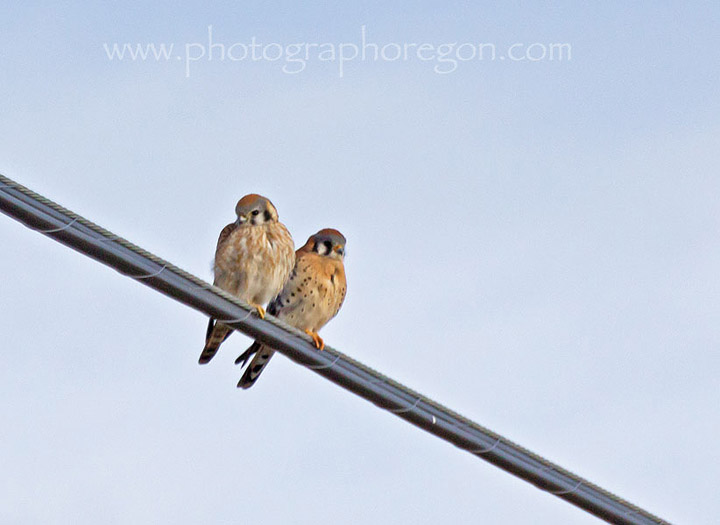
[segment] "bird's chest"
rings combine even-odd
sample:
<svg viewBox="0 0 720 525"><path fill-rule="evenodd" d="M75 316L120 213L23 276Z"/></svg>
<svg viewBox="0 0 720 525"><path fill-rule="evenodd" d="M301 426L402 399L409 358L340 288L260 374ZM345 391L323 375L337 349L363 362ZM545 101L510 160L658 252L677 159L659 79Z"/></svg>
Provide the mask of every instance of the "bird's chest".
<svg viewBox="0 0 720 525"><path fill-rule="evenodd" d="M333 270L330 266L320 263L310 270L307 277L307 292L309 295L308 299L312 298L311 304L311 308L318 317L325 318L328 312L334 311L334 299L336 295L335 284L333 277Z"/></svg>
<svg viewBox="0 0 720 525"><path fill-rule="evenodd" d="M271 264L276 254L267 236L259 229L252 228L247 230L241 229L235 232L216 255L215 262L216 278L230 286L247 275L257 274L263 275L263 269L267 269Z"/></svg>
<svg viewBox="0 0 720 525"><path fill-rule="evenodd" d="M255 230L254 228L244 234L241 232L237 232L228 244L224 256L229 264L244 267L263 265L274 253L273 247L264 231L260 229Z"/></svg>

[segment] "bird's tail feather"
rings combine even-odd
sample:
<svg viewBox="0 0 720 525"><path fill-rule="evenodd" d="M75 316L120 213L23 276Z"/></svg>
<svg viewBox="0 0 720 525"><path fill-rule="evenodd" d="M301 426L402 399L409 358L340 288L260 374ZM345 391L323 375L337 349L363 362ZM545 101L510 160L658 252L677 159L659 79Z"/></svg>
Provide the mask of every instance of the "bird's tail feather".
<svg viewBox="0 0 720 525"><path fill-rule="evenodd" d="M206 340L204 348L199 359L199 364L206 364L212 359L217 352L222 342L223 342L229 337L233 330L211 318L209 322L206 334Z"/></svg>
<svg viewBox="0 0 720 525"><path fill-rule="evenodd" d="M246 365L249 360L258 350L262 345L259 341L254 341L252 345L242 354L236 358L235 363L236 365L240 364L242 368Z"/></svg>
<svg viewBox="0 0 720 525"><path fill-rule="evenodd" d="M252 360L247 367L237 386L244 389L250 388L255 382L264 369L275 352L275 350L267 346L255 341L242 355L238 357L235 363L244 365L250 358L254 354L255 354Z"/></svg>

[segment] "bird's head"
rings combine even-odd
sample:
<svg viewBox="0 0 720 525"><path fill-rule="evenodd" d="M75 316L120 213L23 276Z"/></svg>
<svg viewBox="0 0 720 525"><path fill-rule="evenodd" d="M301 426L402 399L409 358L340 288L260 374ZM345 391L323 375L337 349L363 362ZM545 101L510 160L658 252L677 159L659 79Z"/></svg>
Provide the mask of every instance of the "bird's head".
<svg viewBox="0 0 720 525"><path fill-rule="evenodd" d="M345 237L338 231L334 229L328 228L321 230L310 237L306 245L314 252L327 257L340 260L344 259L346 241Z"/></svg>
<svg viewBox="0 0 720 525"><path fill-rule="evenodd" d="M278 214L276 209L270 200L262 196L255 194L248 194L239 200L235 209L238 219L238 224L242 225L247 224L255 226L271 222L276 222L278 219Z"/></svg>

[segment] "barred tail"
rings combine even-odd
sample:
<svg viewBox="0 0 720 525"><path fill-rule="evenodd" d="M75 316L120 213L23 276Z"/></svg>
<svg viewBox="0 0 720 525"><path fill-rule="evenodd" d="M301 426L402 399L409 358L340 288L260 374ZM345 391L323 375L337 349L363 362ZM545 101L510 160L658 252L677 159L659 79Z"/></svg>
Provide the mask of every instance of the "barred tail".
<svg viewBox="0 0 720 525"><path fill-rule="evenodd" d="M206 340L204 348L199 359L199 364L206 364L212 359L217 352L221 343L225 341L229 337L233 330L226 326L217 322L211 318L209 322L206 334Z"/></svg>
<svg viewBox="0 0 720 525"><path fill-rule="evenodd" d="M236 359L235 363L244 365L250 358L254 354L255 354L252 360L246 369L237 386L244 389L250 388L254 383L267 365L275 350L256 341L240 356Z"/></svg>

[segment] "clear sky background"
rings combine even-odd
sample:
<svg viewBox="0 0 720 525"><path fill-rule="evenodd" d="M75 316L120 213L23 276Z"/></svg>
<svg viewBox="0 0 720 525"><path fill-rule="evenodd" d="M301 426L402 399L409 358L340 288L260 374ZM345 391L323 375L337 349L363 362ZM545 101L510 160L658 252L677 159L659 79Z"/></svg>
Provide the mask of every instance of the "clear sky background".
<svg viewBox="0 0 720 525"><path fill-rule="evenodd" d="M0 172L209 281L217 233L234 218L234 202L251 191L270 196L299 246L320 227L338 227L348 238L348 297L341 313L321 332L329 344L578 474L675 523L716 523L720 512L720 242L720 74L720 5L709 2L659 2L652 10L613 2L514 2L491 6L445 3L240 3L3 3L0 9ZM0 329L4 358L0 373L0 523L10 523L358 523L596 523L594 517L378 409L278 355L251 391L237 391L234 359L251 341L235 333L208 367L197 366L207 322L203 316L0 215ZM348 62L340 78L337 63L310 58L303 73L284 74L284 62L197 60L186 77L185 60L110 61L102 44L142 43L207 44L209 24L217 42L359 43L361 26L376 43L494 42L499 56L513 43L571 43L571 61L468 60L450 74L437 74L434 61Z"/></svg>

